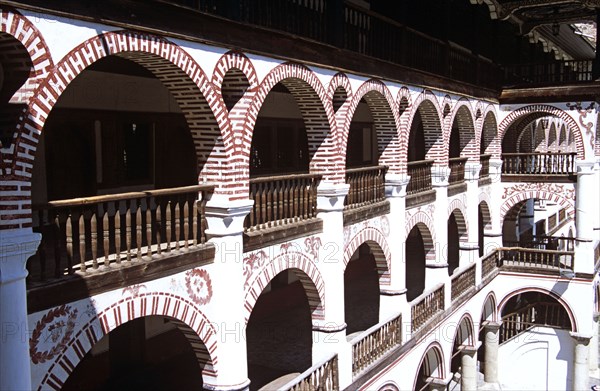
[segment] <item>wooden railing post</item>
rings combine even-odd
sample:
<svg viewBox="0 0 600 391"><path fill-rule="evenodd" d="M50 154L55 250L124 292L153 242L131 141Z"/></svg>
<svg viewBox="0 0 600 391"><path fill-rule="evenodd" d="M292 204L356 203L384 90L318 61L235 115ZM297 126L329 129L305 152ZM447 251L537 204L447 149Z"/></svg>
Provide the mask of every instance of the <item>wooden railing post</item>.
<svg viewBox="0 0 600 391"><path fill-rule="evenodd" d="M203 203L199 208L196 201L200 191L204 201L207 197L208 192L212 192L213 186L189 186L170 189L165 189L53 201L43 206L33 206L36 213L48 216L48 229L44 229L46 247L28 265L31 283L45 281L49 278L45 272L48 258L39 255L50 249L54 254L54 272L52 278L59 278L66 274L83 273L113 264L120 264L124 257L128 264L134 256L137 261L151 260L162 251L161 246L166 246L167 251L173 248L180 251L204 243L204 229L201 225L205 223L204 216L190 216L190 210L197 214L204 213ZM173 213L170 207L171 200L175 205ZM78 257L78 266L74 267L74 261ZM164 216L166 221L166 227L162 222ZM190 239L190 230L194 232ZM175 239L174 247L170 244ZM163 206L167 210L162 213Z"/></svg>

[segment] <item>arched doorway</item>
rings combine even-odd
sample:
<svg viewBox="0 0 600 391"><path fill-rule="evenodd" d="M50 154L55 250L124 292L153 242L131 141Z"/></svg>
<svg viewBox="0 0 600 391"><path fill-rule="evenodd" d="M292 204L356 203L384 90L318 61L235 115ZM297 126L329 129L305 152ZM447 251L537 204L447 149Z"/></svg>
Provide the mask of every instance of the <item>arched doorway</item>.
<svg viewBox="0 0 600 391"><path fill-rule="evenodd" d="M428 235L428 230L423 223L419 223L412 228L407 237L405 245L406 273L405 280L407 291L407 300L410 302L419 296L425 290L426 259L427 253L431 251L430 244L425 242L423 234Z"/></svg>
<svg viewBox="0 0 600 391"><path fill-rule="evenodd" d="M375 257L370 248L369 244L363 243L355 252L348 263L344 275L344 296L346 331L347 335L366 330L379 322L380 293L379 278Z"/></svg>
<svg viewBox="0 0 600 391"><path fill-rule="evenodd" d="M445 378L444 360L442 351L438 344L434 344L427 349L425 354L420 363L415 381L414 390L419 391L425 391L429 389L430 385L435 384L439 386L435 389L442 389L438 388Z"/></svg>
<svg viewBox="0 0 600 391"><path fill-rule="evenodd" d="M574 329L571 317L565 306L548 292L525 290L512 295L501 306L501 323L499 339L498 366L499 380L509 388L514 389L572 389L573 368L575 357L575 342L570 334Z"/></svg>
<svg viewBox="0 0 600 391"><path fill-rule="evenodd" d="M207 361L200 360L197 353L198 345L193 347L180 328L186 328L193 333L189 327L169 317L157 316L147 316L124 323L99 340L83 358L63 386L63 390L107 390L122 389L133 390L202 389L203 385L202 373ZM206 357L209 356L206 347L202 344Z"/></svg>
<svg viewBox="0 0 600 391"><path fill-rule="evenodd" d="M275 276L263 290L252 310L246 329L246 334L248 369L251 390L256 390L270 383L273 388L278 388L272 382L284 376L292 377L301 373L312 365L312 324L311 311L306 293L300 278L308 278L300 269L286 269Z"/></svg>

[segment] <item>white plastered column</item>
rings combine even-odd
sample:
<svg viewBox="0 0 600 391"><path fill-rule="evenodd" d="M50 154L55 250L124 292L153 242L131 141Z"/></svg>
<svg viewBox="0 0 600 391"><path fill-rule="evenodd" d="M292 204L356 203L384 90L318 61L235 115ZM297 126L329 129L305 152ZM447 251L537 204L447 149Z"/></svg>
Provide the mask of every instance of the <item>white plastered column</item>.
<svg viewBox="0 0 600 391"><path fill-rule="evenodd" d="M499 330L502 324L494 322L490 322L484 325L484 339L483 343L485 344L484 369L484 381L487 383L498 383L499 379L498 374L498 362L499 340Z"/></svg>
<svg viewBox="0 0 600 391"><path fill-rule="evenodd" d="M479 219L478 210L479 188L479 175L482 164L476 163L467 163L465 166L465 180L467 184L466 201L466 216L464 216L467 222L467 233L468 239L466 243L461 243L460 248L460 267L464 268L473 264L477 265L475 274L476 278L476 286L480 284L481 280L481 264L479 261L478 224Z"/></svg>
<svg viewBox="0 0 600 391"><path fill-rule="evenodd" d="M593 348L599 346L598 331L598 322L600 315L598 312L594 312L592 326L592 335L590 343L589 356L588 363L589 365L590 375L595 378L599 378L599 359L598 348Z"/></svg>
<svg viewBox="0 0 600 391"><path fill-rule="evenodd" d="M406 273L406 264L403 260L402 254L405 250L405 243L406 231L405 222L406 188L409 182L410 177L406 175L386 175L386 197L390 204L390 212L389 217L390 231L388 245L392 255L391 264L390 286L381 290L380 301L380 312L379 319L384 320L403 312L403 322L410 321L407 317L410 313L406 295L407 292L405 279Z"/></svg>
<svg viewBox="0 0 600 391"><path fill-rule="evenodd" d="M572 390L584 390L588 389L589 373L589 366L588 362L589 346L591 338L591 335L584 335L576 333L570 333L571 337L575 340L574 347L573 373L572 375L573 383Z"/></svg>
<svg viewBox="0 0 600 391"><path fill-rule="evenodd" d="M29 229L12 230L0 231L0 360L0 390L31 390L31 374L29 348L29 336L27 318L27 304L26 279L28 272L26 268L27 259L34 254L41 240L41 235L33 232Z"/></svg>
<svg viewBox="0 0 600 391"><path fill-rule="evenodd" d="M429 292L435 285L444 284L445 288L444 296L445 302L444 308L448 308L451 302L450 285L449 281L447 255L448 217L447 213L448 205L448 182L450 171L450 167L444 167L434 166L431 171L432 181L432 186L436 192L435 209L432 217L435 231L435 243L433 243L436 255L435 260L426 260L425 292Z"/></svg>
<svg viewBox="0 0 600 391"><path fill-rule="evenodd" d="M325 319L317 324L313 324L313 363L328 359L334 352L338 354L338 363L339 383L341 390L352 383L352 357L351 346L346 339L346 333L344 293L344 256L343 215L344 201L349 189L349 184L334 184L322 181L317 190L317 217L321 218L323 222L322 242L327 254L325 259L319 261L319 269L325 283L325 300L324 304Z"/></svg>
<svg viewBox="0 0 600 391"><path fill-rule="evenodd" d="M216 312L210 319L217 329L219 360L217 364L218 373L216 378L204 379L204 388L210 390L226 391L247 390L250 383L247 370L246 327L244 316L243 238L243 226L245 218L252 208L253 201L249 200L230 201L224 197L214 196L207 202L206 209L207 228L206 233L210 243L216 245L215 262L218 272L212 274L212 284L215 298L219 300L218 306L226 310Z"/></svg>
<svg viewBox="0 0 600 391"><path fill-rule="evenodd" d="M594 236L594 240L600 240L600 202L594 202L595 209L592 215L595 217L593 226ZM600 186L600 157L596 157L596 162L594 166L594 180L596 185ZM600 134L597 134L596 137L600 137ZM596 125L600 127L600 124Z"/></svg>
<svg viewBox="0 0 600 391"><path fill-rule="evenodd" d="M477 370L476 366L477 358L477 346L465 346L461 351L461 377L460 381L461 385L461 391L473 391L477 390Z"/></svg>
<svg viewBox="0 0 600 391"><path fill-rule="evenodd" d="M593 244L594 233L593 226L597 216L593 216L597 209L597 205L598 201L596 192L600 185L595 181L594 168L595 162L583 162L577 161L576 204L576 216L575 214L577 240L575 250L575 260L574 271L577 273L594 273L594 242Z"/></svg>
<svg viewBox="0 0 600 391"><path fill-rule="evenodd" d="M489 253L502 246L502 226L503 222L499 219L500 213L500 207L502 203L501 197L502 193L501 173L502 163L502 159L490 159L489 166L491 182L490 202L488 205L491 218L491 227L484 229L484 255Z"/></svg>

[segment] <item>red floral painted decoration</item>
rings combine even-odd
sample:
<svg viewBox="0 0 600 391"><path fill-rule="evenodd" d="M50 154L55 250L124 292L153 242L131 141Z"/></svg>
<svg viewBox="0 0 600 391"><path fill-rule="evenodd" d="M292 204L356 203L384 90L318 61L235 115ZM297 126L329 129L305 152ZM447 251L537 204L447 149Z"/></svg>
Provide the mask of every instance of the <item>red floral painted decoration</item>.
<svg viewBox="0 0 600 391"><path fill-rule="evenodd" d="M75 327L78 310L66 305L63 305L51 310L38 321L29 342L31 359L34 364L40 364L52 359L64 350L72 335ZM54 345L51 349L41 352L38 349L40 338L44 335L43 342L51 341Z"/></svg>
<svg viewBox="0 0 600 391"><path fill-rule="evenodd" d="M203 269L194 269L187 272L185 278L185 283L187 292L194 303L198 305L204 305L210 302L213 293L212 290L212 283L207 271Z"/></svg>

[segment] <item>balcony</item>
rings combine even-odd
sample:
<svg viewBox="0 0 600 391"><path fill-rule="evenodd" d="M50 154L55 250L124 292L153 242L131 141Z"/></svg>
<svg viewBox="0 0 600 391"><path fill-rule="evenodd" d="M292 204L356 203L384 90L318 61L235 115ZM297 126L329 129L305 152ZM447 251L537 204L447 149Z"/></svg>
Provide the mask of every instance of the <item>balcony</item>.
<svg viewBox="0 0 600 391"><path fill-rule="evenodd" d="M573 84L593 81L593 71L592 73L593 60L565 60L563 61L557 61L541 63L535 63L508 65L504 67L506 85L536 85L540 86L545 85Z"/></svg>
<svg viewBox="0 0 600 391"><path fill-rule="evenodd" d="M480 155L480 161L481 167L479 175L478 185L483 186L491 184L490 170L490 164L491 154L487 154L485 155Z"/></svg>
<svg viewBox="0 0 600 391"><path fill-rule="evenodd" d="M338 357L335 354L333 357L318 363L313 366L287 383L283 384L277 384L271 383L260 389L265 391L275 389L290 391L319 390L326 391L339 391Z"/></svg>
<svg viewBox="0 0 600 391"><path fill-rule="evenodd" d="M515 271L530 272L538 274L560 275L564 271L574 272L574 252L570 251L550 250L520 247L504 247L498 249L499 261L499 266L503 268Z"/></svg>
<svg viewBox="0 0 600 391"><path fill-rule="evenodd" d="M415 303L411 305L411 319L412 317L411 327L413 333L422 328L425 324L429 322L438 314L444 311L444 284L436 287L428 293L424 293L420 298L415 299Z"/></svg>
<svg viewBox="0 0 600 391"><path fill-rule="evenodd" d="M468 159L459 157L449 159L449 163L450 171L448 191L448 196L452 196L466 191L467 187L465 181L465 165Z"/></svg>
<svg viewBox="0 0 600 391"><path fill-rule="evenodd" d="M267 176L259 177L250 179L250 199L254 201L253 207L244 224L244 250L248 251L262 247L267 243L277 243L283 240L290 240L322 229L322 221L316 217L317 193L317 188L322 176L317 174L287 174L289 175Z"/></svg>
<svg viewBox="0 0 600 391"><path fill-rule="evenodd" d="M352 342L352 372L355 377L375 363L379 361L386 353L402 344L402 316L399 315L381 325L376 325L365 332L366 335L358 340Z"/></svg>
<svg viewBox="0 0 600 391"><path fill-rule="evenodd" d="M435 190L432 189L431 168L433 164L433 160L424 160L420 161L410 162L407 165L407 170L410 180L407 189L406 208L414 207L435 201Z"/></svg>
<svg viewBox="0 0 600 391"><path fill-rule="evenodd" d="M345 200L344 213L344 225L348 225L380 215L389 213L390 207L385 196L385 175L388 169L388 166L376 166L374 167L354 168L346 170L346 183L350 185L349 191Z"/></svg>
<svg viewBox="0 0 600 391"><path fill-rule="evenodd" d="M204 204L213 190L213 186L188 186L184 187L53 201L33 207L34 219L37 223L34 230L42 233L42 241L37 253L28 260L28 309L45 308L53 303L67 302L123 286L146 281L212 262L215 248L206 244Z"/></svg>
<svg viewBox="0 0 600 391"><path fill-rule="evenodd" d="M503 165L502 166L502 180L509 182L572 182L576 180L575 173L575 165L576 153L536 153L506 153L502 154Z"/></svg>
<svg viewBox="0 0 600 391"><path fill-rule="evenodd" d="M172 0L164 2L186 6L207 14L215 15L241 23L278 31L323 44L377 59L477 86L482 86L489 89L496 89L501 85L502 70L490 60L473 53L469 50L453 43L436 39L348 1L335 2L321 1L301 2L290 0L247 0L239 3L219 2L212 0ZM342 59L338 57L338 66L345 67L339 63ZM311 52L319 51L312 48Z"/></svg>
<svg viewBox="0 0 600 391"><path fill-rule="evenodd" d="M475 263L464 270L460 272L455 274L451 279L451 299L452 303L454 303L461 299L468 293L475 289L475 278L476 276Z"/></svg>

